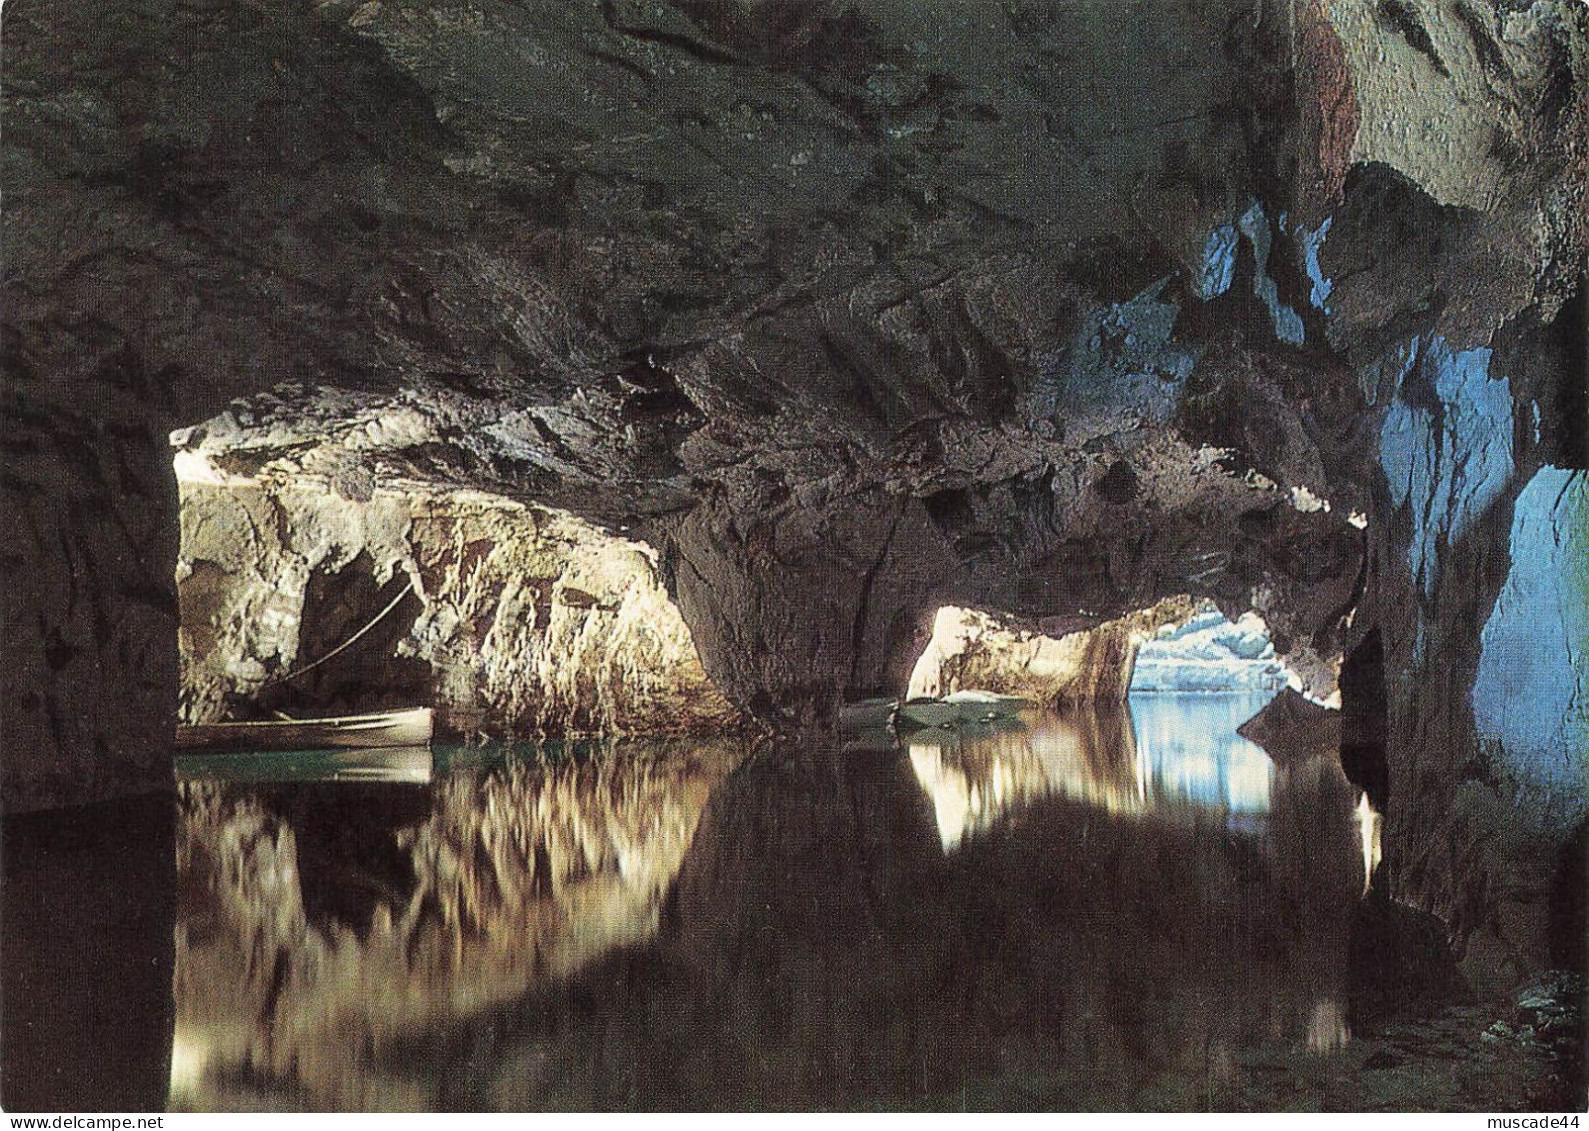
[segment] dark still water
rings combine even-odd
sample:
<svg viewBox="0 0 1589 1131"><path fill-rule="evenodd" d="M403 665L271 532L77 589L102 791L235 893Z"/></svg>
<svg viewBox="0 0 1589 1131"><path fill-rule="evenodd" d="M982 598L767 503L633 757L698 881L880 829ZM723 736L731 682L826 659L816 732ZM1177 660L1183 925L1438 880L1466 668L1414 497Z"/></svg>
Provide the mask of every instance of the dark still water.
<svg viewBox="0 0 1589 1131"><path fill-rule="evenodd" d="M1353 791L1327 758L1279 768L1233 732L1264 700L1160 695L1121 712L1032 713L1002 730L917 732L894 747L874 736L801 747L634 743L558 756L438 752L433 773L402 763L386 781L366 764L332 781L301 781L263 757L220 780L196 776L181 787L172 1108L282 1108L935 1107L1214 1108L1250 1049L1328 1047L1342 1040L1349 922L1363 879Z"/></svg>

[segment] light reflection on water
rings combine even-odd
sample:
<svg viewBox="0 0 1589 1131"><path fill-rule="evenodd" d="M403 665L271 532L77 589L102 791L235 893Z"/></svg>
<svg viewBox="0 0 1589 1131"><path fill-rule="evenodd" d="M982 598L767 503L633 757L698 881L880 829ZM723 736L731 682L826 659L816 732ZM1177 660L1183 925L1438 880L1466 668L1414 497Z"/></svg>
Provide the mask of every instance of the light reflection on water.
<svg viewBox="0 0 1589 1131"><path fill-rule="evenodd" d="M278 1092L283 1082L312 1106L404 1108L429 1106L411 1083L367 1074L359 1062L397 1038L517 999L535 985L567 977L617 947L644 941L656 932L660 908L712 789L743 757L737 743L704 743L688 748L637 743L603 756L547 763L470 751L441 752L436 777L424 786L404 779L413 758L401 751L394 775L381 784L337 778L343 768L322 753L246 755L228 780L187 780L182 787L173 1103L203 1107L214 1079ZM366 769L387 752L362 751ZM324 775L314 784L302 778L316 769Z"/></svg>
<svg viewBox="0 0 1589 1131"><path fill-rule="evenodd" d="M1229 813L1231 825L1247 825L1268 812L1273 764L1261 748L1236 733L1237 728L1264 707L1272 694L1152 695L1134 698L1126 710L1029 711L1009 723L915 731L906 737L910 761L918 781L931 799L944 849L957 847L967 834L986 827L1007 811L1036 797L1051 794L1095 804L1111 812L1173 811L1193 807Z"/></svg>
<svg viewBox="0 0 1589 1131"><path fill-rule="evenodd" d="M1215 1103L1239 1050L1259 1041L1305 1045L1319 1016L1341 1011L1347 925L1361 882L1349 787L1328 760L1276 769L1233 733L1252 704L1205 696L1132 703L1132 710L1029 713L1019 728L917 733L898 749L881 744L629 746L556 764L439 758L431 784L194 782L184 786L172 1105L195 1109L250 1107L381 1108L1011 1106L1192 1107Z"/></svg>
<svg viewBox="0 0 1589 1131"><path fill-rule="evenodd" d="M1274 696L1270 693L1249 694L1156 694L1133 697L1129 703L1141 772L1148 783L1147 795L1167 801L1183 799L1191 803L1246 814L1260 814L1268 812L1273 764L1261 748L1236 733L1238 727L1256 714Z"/></svg>

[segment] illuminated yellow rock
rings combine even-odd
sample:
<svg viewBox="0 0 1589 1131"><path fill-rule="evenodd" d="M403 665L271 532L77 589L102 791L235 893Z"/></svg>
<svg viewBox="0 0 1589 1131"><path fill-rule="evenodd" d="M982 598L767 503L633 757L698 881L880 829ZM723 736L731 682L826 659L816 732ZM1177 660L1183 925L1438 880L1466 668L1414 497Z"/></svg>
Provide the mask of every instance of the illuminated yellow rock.
<svg viewBox="0 0 1589 1131"><path fill-rule="evenodd" d="M663 587L649 546L614 536L564 512L472 490L382 486L354 499L323 477L305 474L283 479L228 477L188 452L180 474L183 550L177 573L181 605L182 711L186 723L223 718L230 697L248 698L280 686L321 657L303 646L320 609L314 592L350 593L360 584L369 608L340 596L350 630L365 624L409 583L414 592L373 632L313 674L320 692L355 697L363 687L406 687L438 708L443 731L536 734L702 733L738 724L739 714L706 678L687 626ZM359 700L335 699L338 709Z"/></svg>
<svg viewBox="0 0 1589 1131"><path fill-rule="evenodd" d="M967 688L1022 696L1046 704L1104 701L1124 703L1131 681L1137 650L1159 625L1186 618L1197 608L1192 599L1178 597L1088 630L1053 637L979 610L948 606L939 609L931 638L911 677L909 696L940 696Z"/></svg>

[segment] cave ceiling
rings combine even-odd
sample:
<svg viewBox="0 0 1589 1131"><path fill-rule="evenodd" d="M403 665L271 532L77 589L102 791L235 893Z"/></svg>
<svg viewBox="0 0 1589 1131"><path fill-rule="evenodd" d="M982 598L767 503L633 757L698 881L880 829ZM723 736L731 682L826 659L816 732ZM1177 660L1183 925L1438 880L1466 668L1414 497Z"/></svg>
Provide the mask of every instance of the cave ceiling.
<svg viewBox="0 0 1589 1131"><path fill-rule="evenodd" d="M355 497L379 483L456 483L550 504L661 544L683 609L731 688L794 687L802 664L851 671L896 668L926 609L950 598L1080 627L1179 592L1265 613L1279 643L1325 684L1363 578L1362 517L1373 511L1380 404L1398 380L1383 359L1410 338L1497 349L1512 362L1513 393L1548 385L1562 349L1548 328L1576 284L1584 251L1584 11L1564 2L1475 10L1455 23L1426 6L1163 0L1145 4L757 3L728 0L416 3L330 0L322 3L20 3L7 7L5 362L18 390L64 406L93 383L110 419L166 430L223 471L316 476ZM769 629L761 645L736 644L735 622L772 621L786 604L822 627ZM836 576L855 580L829 601L808 599ZM1394 129L1394 114L1425 128L1425 144ZM763 656L807 633L786 662Z"/></svg>

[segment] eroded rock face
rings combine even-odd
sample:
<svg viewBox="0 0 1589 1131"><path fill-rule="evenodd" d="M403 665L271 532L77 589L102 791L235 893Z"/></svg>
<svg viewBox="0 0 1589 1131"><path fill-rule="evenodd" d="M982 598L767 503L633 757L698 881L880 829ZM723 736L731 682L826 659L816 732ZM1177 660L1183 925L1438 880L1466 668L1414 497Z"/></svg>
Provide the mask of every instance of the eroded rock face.
<svg viewBox="0 0 1589 1131"><path fill-rule="evenodd" d="M1407 665L1417 676L1408 686L1390 675L1387 857L1397 869L1399 892L1442 914L1452 926L1470 978L1485 989L1505 988L1542 966L1582 963L1582 840L1589 755L1582 712L1584 595L1581 568L1585 507L1581 474L1545 467L1485 520L1490 530L1443 549L1431 567L1466 573L1487 597L1483 621L1463 616L1452 592L1438 589L1434 600L1409 599L1417 614L1389 644L1387 663ZM1398 790L1445 801L1441 807L1396 802ZM1459 698L1437 715L1430 698L1443 692ZM1441 660L1439 650L1453 650L1461 661Z"/></svg>
<svg viewBox="0 0 1589 1131"><path fill-rule="evenodd" d="M1428 0L1376 4L1360 0L1333 0L1328 8L1350 78L1359 121L1351 153L1354 163L1383 163L1417 183L1437 202L1489 213L1514 202L1536 184L1543 169L1520 167L1517 156L1576 142L1559 136L1564 116L1575 112L1571 97L1558 76L1563 54L1575 47L1562 33L1571 29L1574 13L1569 5L1557 3L1497 6L1475 5L1447 11Z"/></svg>
<svg viewBox="0 0 1589 1131"><path fill-rule="evenodd" d="M1017 538L971 572L1031 578L1088 510L1086 491L1171 418L1198 344L1170 341L1208 232L1249 212L1251 154L1236 104L1258 45L1248 32L1249 2L1165 6L1140 19L1111 9L1019 8L990 21L955 7L808 8L780 21L757 9L355 5L185 10L132 2L95 19L70 5L26 4L11 16L7 50L9 436L49 466L12 482L18 507L37 511L9 586L24 663L8 665L8 745L39 751L37 768L8 762L8 805L93 796L160 780L173 681L137 652L171 654L171 590L157 561L146 586L130 586L123 531L173 530L174 500L156 439L247 396L211 429L333 449L350 482L394 473L500 490L616 523L712 502L718 527L822 528L875 499L937 499L940 515L987 510L989 522L946 518L949 563L977 558L973 545ZM59 601L23 589L34 561L74 559L73 576L104 605L95 623L126 626L127 661L52 665ZM813 681L704 644L707 666L731 696L769 716L801 713ZM872 686L908 663L866 630L835 659L843 682ZM119 479L54 453L136 438L152 456ZM1118 550L1110 578L1082 530L1052 569L1084 556L1089 602L1133 588ZM833 626L801 609L802 636L766 640L792 657L829 657ZM811 571L791 587L801 606L836 580L813 552ZM727 576L765 577L765 561L736 551ZM172 562L172 544L133 533L137 553ZM860 605L860 580L846 560L838 605ZM137 671L160 683L155 694L123 695ZM73 647L119 652L104 630ZM1041 612L1092 605L1054 593ZM701 639L710 615L680 598ZM1078 86L1066 60L1086 60L1092 77ZM126 394L80 395L114 383ZM1113 611L1145 604L1133 591Z"/></svg>
<svg viewBox="0 0 1589 1131"><path fill-rule="evenodd" d="M381 488L358 498L339 493L336 480L224 477L191 452L178 463L209 469L182 482L183 543L177 581L182 606L183 720L200 723L266 707L326 716L423 703L437 706L441 733L543 735L644 733L649 735L733 730L742 718L704 674L688 629L662 587L653 552L642 544L613 537L564 512L523 505L484 492Z"/></svg>
<svg viewBox="0 0 1589 1131"><path fill-rule="evenodd" d="M138 359L124 351L53 375L58 387L42 398L27 375L12 376L27 361L6 348L4 513L14 541L3 557L5 665L0 665L0 726L5 752L0 788L7 811L23 811L134 794L170 785L169 738L176 705L175 596L170 569L177 546L175 483L169 473L169 449L144 404L150 387Z"/></svg>
<svg viewBox="0 0 1589 1131"><path fill-rule="evenodd" d="M1160 626L1139 651L1130 687L1133 692L1166 692L1170 693L1235 691L1252 692L1277 691L1286 686L1288 673L1276 657L1262 619L1249 611L1233 622L1215 610L1204 609L1183 623Z"/></svg>
<svg viewBox="0 0 1589 1131"><path fill-rule="evenodd" d="M1124 703L1131 685L1139 648L1161 625L1187 619L1197 606L1187 598L1171 598L1135 615L1108 622L1100 628L1056 637L1009 626L986 613L950 606L938 611L929 645L912 673L909 692L912 696L939 696L966 689L978 689L1021 696L1046 705L1086 702Z"/></svg>

